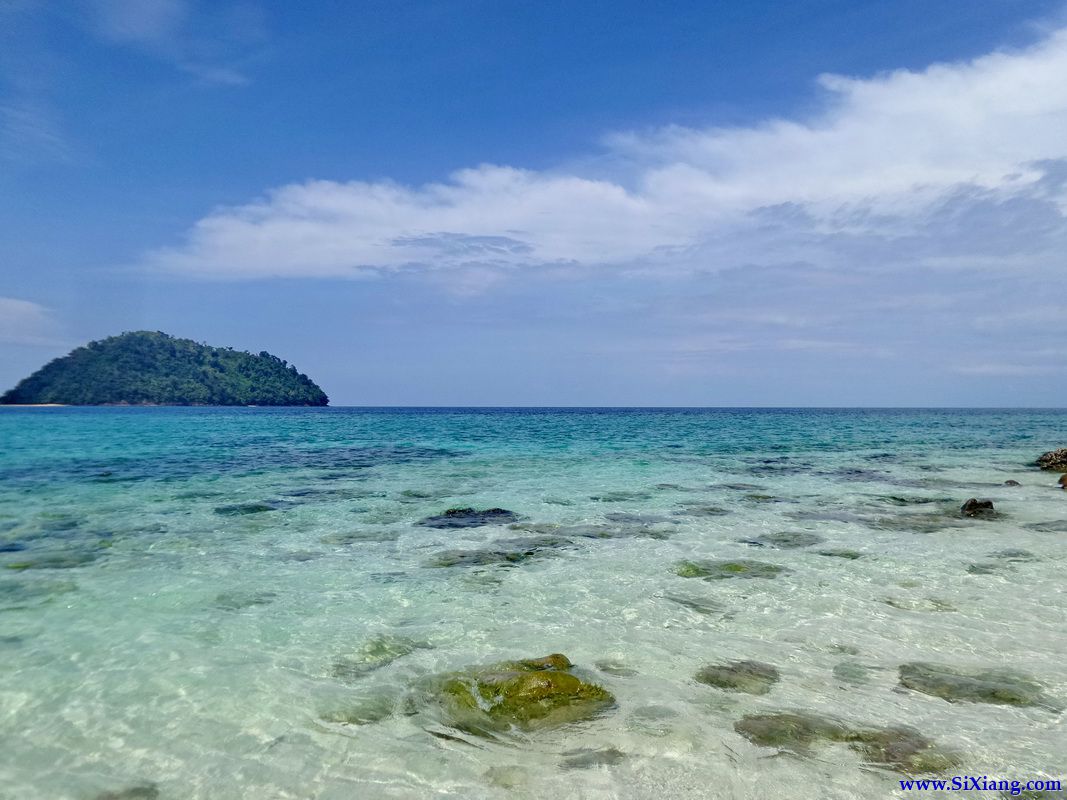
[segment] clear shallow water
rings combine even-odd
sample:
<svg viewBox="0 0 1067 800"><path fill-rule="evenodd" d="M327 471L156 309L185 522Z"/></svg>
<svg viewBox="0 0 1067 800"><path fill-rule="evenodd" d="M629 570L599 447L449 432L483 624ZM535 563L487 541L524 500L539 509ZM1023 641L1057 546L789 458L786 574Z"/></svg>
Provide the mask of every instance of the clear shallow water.
<svg viewBox="0 0 1067 800"><path fill-rule="evenodd" d="M1067 702L1067 494L1053 488L1054 477L1026 466L1041 452L1067 442L1067 411L394 411L347 409L6 409L0 412L0 798L79 799L154 783L161 798L707 798L861 798L898 796L895 774L866 766L846 747L819 748L811 757L779 756L736 735L732 724L747 713L802 709L870 725L908 724L966 756L959 773L1026 778L1067 774L1065 715L1046 709L949 702L897 687L897 665L918 659L960 666L1007 666L1033 675L1053 697ZM367 726L326 721L340 711L392 703L417 677L469 665L560 651L617 697L617 708L590 722L473 745L428 734L440 721L398 712ZM442 550L473 550L554 530L571 542L514 565L428 567ZM766 696L727 693L692 680L700 666L729 659L753 659L777 665L782 679ZM703 581L673 574L680 559L752 558L790 568L776 579ZM413 524L453 506L504 507L522 516L521 531L501 525L446 531ZM793 549L755 547L742 541L781 531L814 533L826 542ZM362 648L384 636L418 646L373 670ZM563 769L571 750L609 748L622 752L611 765ZM996 520L963 520L955 513L964 499L990 497L1002 514ZM1030 550L1035 560L1010 562L989 555L1007 548ZM601 525L613 538L588 538L574 525ZM819 555L830 547L859 551L857 560Z"/></svg>

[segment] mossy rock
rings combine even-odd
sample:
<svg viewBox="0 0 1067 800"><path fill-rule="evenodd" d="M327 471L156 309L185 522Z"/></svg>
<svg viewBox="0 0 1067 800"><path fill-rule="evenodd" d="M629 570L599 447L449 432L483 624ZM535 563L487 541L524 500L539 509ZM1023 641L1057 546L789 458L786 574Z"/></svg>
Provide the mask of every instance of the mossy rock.
<svg viewBox="0 0 1067 800"><path fill-rule="evenodd" d="M681 577L690 578L699 577L708 580L718 580L732 578L752 579L757 578L774 578L792 571L787 568L760 561L745 559L736 560L708 560L696 561L688 560L680 562L675 568L675 573Z"/></svg>
<svg viewBox="0 0 1067 800"><path fill-rule="evenodd" d="M774 747L795 752L804 753L820 740L842 742L847 741L851 733L848 727L835 720L804 712L783 712L747 715L734 724L735 731L758 746Z"/></svg>
<svg viewBox="0 0 1067 800"><path fill-rule="evenodd" d="M1067 789L1062 788L1063 784L1067 783L1067 779L1060 779L1061 789L1024 789L1020 787L1016 789L1009 788L1001 790L998 796L1009 800L1067 800Z"/></svg>
<svg viewBox="0 0 1067 800"><path fill-rule="evenodd" d="M431 698L444 712L445 720L455 728L477 734L511 729L530 730L550 728L595 717L615 704L615 697L603 687L585 681L571 672L571 662L560 653L541 658L510 661L486 667L476 667L431 679L429 690Z"/></svg>
<svg viewBox="0 0 1067 800"><path fill-rule="evenodd" d="M907 774L918 774L944 771L958 765L960 760L956 754L943 749L914 729L905 726L875 727L853 726L834 719L803 712L776 713L747 715L733 725L736 731L754 744L807 755L817 743L845 743L869 763Z"/></svg>
<svg viewBox="0 0 1067 800"><path fill-rule="evenodd" d="M932 741L914 729L906 726L892 726L884 728L854 730L849 739L849 746L856 751L869 763L890 768L906 774L918 774L943 772L957 766L960 762L958 755L939 747Z"/></svg>
<svg viewBox="0 0 1067 800"><path fill-rule="evenodd" d="M704 667L697 672L695 678L698 682L726 690L758 695L767 694L780 678L779 670L772 665L756 661L744 660Z"/></svg>
<svg viewBox="0 0 1067 800"><path fill-rule="evenodd" d="M923 662L911 662L899 666L899 682L904 687L952 702L971 702L1021 706L1050 705L1041 685L1028 676L1007 669L963 669Z"/></svg>

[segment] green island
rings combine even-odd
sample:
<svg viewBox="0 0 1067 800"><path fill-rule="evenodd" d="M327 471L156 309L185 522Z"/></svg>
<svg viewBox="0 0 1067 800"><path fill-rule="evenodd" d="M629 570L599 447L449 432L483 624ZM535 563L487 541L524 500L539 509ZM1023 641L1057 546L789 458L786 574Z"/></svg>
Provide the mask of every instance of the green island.
<svg viewBox="0 0 1067 800"><path fill-rule="evenodd" d="M61 404L66 405L190 405L327 406L329 397L313 381L284 360L263 351L257 355L224 347L215 347L159 332L135 331L92 342L50 362L0 397L0 404L11 405Z"/></svg>

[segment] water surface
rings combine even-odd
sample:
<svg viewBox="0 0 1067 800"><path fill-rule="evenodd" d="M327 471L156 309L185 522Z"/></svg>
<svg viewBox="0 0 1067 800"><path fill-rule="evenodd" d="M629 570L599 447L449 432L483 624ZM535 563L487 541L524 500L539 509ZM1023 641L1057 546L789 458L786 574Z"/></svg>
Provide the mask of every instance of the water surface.
<svg viewBox="0 0 1067 800"><path fill-rule="evenodd" d="M1039 453L1067 442L1067 411L731 410L52 409L0 410L0 798L79 800L142 787L127 797L230 798L863 798L896 796L896 775L837 745L796 756L754 746L732 729L744 714L801 709L865 725L910 725L965 757L959 774L1017 777L1064 776L1067 732L1056 708L954 703L899 687L896 667L910 661L1018 669L1067 702L1067 594L1064 581L1067 494L1029 465ZM452 735L403 699L420 677L473 664L561 652L617 697L617 707L594 720L557 729L477 741ZM693 680L703 666L733 659L776 665L782 679L765 695L734 694ZM774 579L699 580L674 574L686 559L752 559L787 568ZM518 523L443 530L415 524L450 507L505 508L520 516ZM442 552L522 551L512 540L550 535L558 542L506 563L440 565ZM995 519L964 519L957 510L968 497L991 498L999 513ZM337 722L347 711L384 708L369 725Z"/></svg>

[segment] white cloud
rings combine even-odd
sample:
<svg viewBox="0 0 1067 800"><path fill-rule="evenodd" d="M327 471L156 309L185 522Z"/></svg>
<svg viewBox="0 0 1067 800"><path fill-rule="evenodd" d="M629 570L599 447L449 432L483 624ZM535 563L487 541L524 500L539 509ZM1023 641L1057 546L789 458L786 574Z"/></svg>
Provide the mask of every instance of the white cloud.
<svg viewBox="0 0 1067 800"><path fill-rule="evenodd" d="M49 309L31 301L0 296L0 344L33 345L54 346L58 344L58 325Z"/></svg>
<svg viewBox="0 0 1067 800"><path fill-rule="evenodd" d="M237 56L265 37L265 29L256 7L245 4L213 3L199 6L189 0L83 0L87 9L90 28L105 41L138 49L153 57L167 61L204 84L238 86L250 82L239 65Z"/></svg>
<svg viewBox="0 0 1067 800"><path fill-rule="evenodd" d="M95 13L100 32L109 39L119 42L153 45L164 44L179 34L188 14L188 7L185 0L92 0L91 7Z"/></svg>
<svg viewBox="0 0 1067 800"><path fill-rule="evenodd" d="M678 128L610 136L605 143L618 170L612 179L587 177L578 170L533 171L489 164L457 171L446 181L411 188L389 182L311 181L279 187L247 205L217 209L194 225L182 244L146 254L148 267L199 277L230 278L349 276L370 270L619 265L634 270L691 272L746 264L812 263L832 267L876 268L880 261L948 269L1044 269L1067 239L1064 217L1067 145L1067 29L1019 52L996 52L969 62L937 65L918 72L898 71L867 78L821 76L819 83L826 96L822 112L804 120L772 120L754 127L697 130Z"/></svg>

